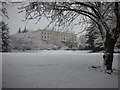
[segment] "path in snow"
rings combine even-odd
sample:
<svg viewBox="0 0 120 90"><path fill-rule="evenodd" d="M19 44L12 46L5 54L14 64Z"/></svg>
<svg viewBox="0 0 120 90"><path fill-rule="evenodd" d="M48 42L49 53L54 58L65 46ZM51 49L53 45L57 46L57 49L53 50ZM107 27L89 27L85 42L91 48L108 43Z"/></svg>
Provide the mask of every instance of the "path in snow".
<svg viewBox="0 0 120 90"><path fill-rule="evenodd" d="M109 75L102 72L97 71L87 68L93 65L97 65L98 66L102 65L102 53L89 53L82 51L38 51L35 53L9 53L3 54L2 58L3 62L2 61L3 75L3 82L2 84L4 88L117 88L118 86L118 79L117 74ZM113 68L117 69L117 68L118 62L117 64L118 59L118 55L116 54L114 58L114 63Z"/></svg>

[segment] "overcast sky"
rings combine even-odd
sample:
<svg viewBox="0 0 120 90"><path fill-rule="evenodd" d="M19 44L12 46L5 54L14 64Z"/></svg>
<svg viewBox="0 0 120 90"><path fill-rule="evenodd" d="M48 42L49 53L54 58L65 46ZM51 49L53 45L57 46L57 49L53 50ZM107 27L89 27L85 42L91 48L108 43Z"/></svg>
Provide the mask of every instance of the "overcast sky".
<svg viewBox="0 0 120 90"><path fill-rule="evenodd" d="M7 9L8 14L9 18L10 19L5 18L7 17L3 18L3 22L4 20L7 24L8 23L10 34L18 33L17 32L20 27L22 30L25 28L25 25L27 29L30 30L35 31L39 29L44 29L49 23L46 18L45 20L44 18L36 24L35 25L36 21L37 20L31 20L27 22L29 23L22 21L24 19L25 15L25 13L18 13L20 10L17 8L21 7L21 3L16 3L12 4L6 5L5 6ZM80 30L81 32L84 26L85 28L85 24L80 24L82 25L77 25L72 28L70 26L69 30L71 31L71 30L76 33L80 32ZM76 22L80 21L78 20L74 21Z"/></svg>

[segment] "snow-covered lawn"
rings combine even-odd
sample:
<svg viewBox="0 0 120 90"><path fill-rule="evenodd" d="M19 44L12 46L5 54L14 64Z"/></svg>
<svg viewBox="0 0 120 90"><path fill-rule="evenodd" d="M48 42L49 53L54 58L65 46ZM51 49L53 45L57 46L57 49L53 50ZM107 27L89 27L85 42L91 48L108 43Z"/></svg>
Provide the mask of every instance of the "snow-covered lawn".
<svg viewBox="0 0 120 90"><path fill-rule="evenodd" d="M0 89L2 89L2 53L0 53Z"/></svg>
<svg viewBox="0 0 120 90"><path fill-rule="evenodd" d="M114 73L111 75L106 74L103 72L98 71L100 70L94 70L90 68L89 67L93 65L96 66L101 66L102 64L102 53L88 53L85 51L35 51L32 53L7 53L2 55L2 64L3 82L2 84L4 88L117 88L118 86L118 75ZM117 69L118 67L118 55L116 54L115 53L113 69Z"/></svg>

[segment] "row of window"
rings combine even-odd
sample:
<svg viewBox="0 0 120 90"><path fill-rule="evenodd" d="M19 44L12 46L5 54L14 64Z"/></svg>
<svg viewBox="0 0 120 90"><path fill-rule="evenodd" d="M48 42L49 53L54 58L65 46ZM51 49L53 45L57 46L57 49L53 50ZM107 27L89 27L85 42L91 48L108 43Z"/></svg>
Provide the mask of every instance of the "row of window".
<svg viewBox="0 0 120 90"><path fill-rule="evenodd" d="M68 34L55 33L58 34L60 36L60 40L63 41L67 40L68 38L67 37L69 36L74 37L75 42L76 40L76 36L73 36L72 34L72 36ZM52 34L52 32L42 32L42 39L44 39L49 40L51 36L50 34Z"/></svg>
<svg viewBox="0 0 120 90"><path fill-rule="evenodd" d="M42 32L42 34L48 34L49 35L53 33L49 32ZM59 36L66 36L66 37L70 35L67 35L58 33Z"/></svg>
<svg viewBox="0 0 120 90"><path fill-rule="evenodd" d="M42 40L44 38L45 39L49 39L49 36L42 36Z"/></svg>
<svg viewBox="0 0 120 90"><path fill-rule="evenodd" d="M42 39L49 39L51 37L47 36L42 36ZM60 40L68 40L65 38L60 38Z"/></svg>
<svg viewBox="0 0 120 90"><path fill-rule="evenodd" d="M49 39L49 36L42 36L42 39ZM59 40L66 40L66 38L62 38Z"/></svg>
<svg viewBox="0 0 120 90"><path fill-rule="evenodd" d="M42 34L48 34L48 35L53 33L49 32L51 33L47 32L42 32Z"/></svg>
<svg viewBox="0 0 120 90"><path fill-rule="evenodd" d="M61 40L67 40L65 38L61 38Z"/></svg>

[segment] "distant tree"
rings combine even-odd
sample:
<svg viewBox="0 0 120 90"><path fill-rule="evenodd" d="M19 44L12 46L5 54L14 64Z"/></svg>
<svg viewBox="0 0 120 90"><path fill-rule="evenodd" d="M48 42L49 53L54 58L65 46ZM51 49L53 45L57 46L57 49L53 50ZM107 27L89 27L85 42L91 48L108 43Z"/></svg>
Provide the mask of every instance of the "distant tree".
<svg viewBox="0 0 120 90"><path fill-rule="evenodd" d="M87 47L86 48L93 51L94 52L103 50L103 44L102 39L100 35L99 30L96 28L94 23L90 25L86 31L87 31L85 37L86 35L86 41Z"/></svg>
<svg viewBox="0 0 120 90"><path fill-rule="evenodd" d="M26 28L26 26L22 32L23 33L27 33L28 31Z"/></svg>
<svg viewBox="0 0 120 90"><path fill-rule="evenodd" d="M87 31L85 37L86 37L86 41L87 47L86 48L90 50L94 51L95 47L94 42L96 38L95 35L93 26L92 25L85 31Z"/></svg>
<svg viewBox="0 0 120 90"><path fill-rule="evenodd" d="M87 46L89 45L85 42L88 40L85 39L87 39L85 35L80 35L78 39L78 49L81 50L86 50L86 46Z"/></svg>
<svg viewBox="0 0 120 90"><path fill-rule="evenodd" d="M21 28L19 28L18 31L18 33L21 33Z"/></svg>

